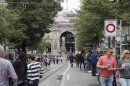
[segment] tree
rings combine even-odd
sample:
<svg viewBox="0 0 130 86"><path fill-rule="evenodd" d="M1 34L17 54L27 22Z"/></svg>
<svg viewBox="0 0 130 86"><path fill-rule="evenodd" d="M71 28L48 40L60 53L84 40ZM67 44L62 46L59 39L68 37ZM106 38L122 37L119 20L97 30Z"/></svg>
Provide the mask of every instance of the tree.
<svg viewBox="0 0 130 86"><path fill-rule="evenodd" d="M78 50L82 50L84 46L84 45L89 44L93 44L94 46L94 44L98 46L100 42L101 43L102 42L102 38L104 38L104 32L103 34L104 28L104 20L107 19L120 19L124 16L122 15L128 16L130 11L128 11L129 9L124 7L125 6L127 6L129 2L128 1L127 5L125 4L127 3L123 1L119 3L115 2L117 3L110 3L109 0L83 0L82 7L81 5L80 10L77 10L77 19L74 23L75 29L77 32L76 36L77 40L77 46L76 44ZM120 4L124 4L123 6ZM123 12L123 14L122 13L120 12ZM127 9L127 11L125 10Z"/></svg>
<svg viewBox="0 0 130 86"><path fill-rule="evenodd" d="M49 42L46 42L46 39L42 39L38 46L38 51L43 52L46 50L48 49L46 48L51 48L51 46Z"/></svg>
<svg viewBox="0 0 130 86"><path fill-rule="evenodd" d="M0 6L0 40L5 39L3 38L7 38L8 33L7 35L8 31L7 33L8 30L7 27L7 23L5 15L5 10L6 12L5 6L1 5Z"/></svg>
<svg viewBox="0 0 130 86"><path fill-rule="evenodd" d="M1 30L0 35L0 40L4 42L5 42L4 45L5 43L6 45L5 39L9 39L14 37L15 34L20 33L15 37L19 37L17 36L21 35L20 38L22 38L22 36L25 36L19 32L22 32L20 30L16 30L14 29L15 27L14 23L15 25L18 19L18 15L13 13L14 12L10 11L5 7L8 7L4 4L1 4L0 7L1 8L0 13L0 32Z"/></svg>
<svg viewBox="0 0 130 86"><path fill-rule="evenodd" d="M19 15L19 18L16 24L15 25L15 30L20 30L21 32L21 34L25 35L24 39L21 39L19 38L22 43L20 41L20 43L22 47L22 51L26 52L25 51L25 47L28 47L37 46L42 39L45 34L45 33L49 33L51 31L48 28L53 24L55 15L58 14L56 13L62 9L59 2L57 2L54 0L38 0L40 1L34 0L20 0L22 1L16 0L12 0L12 2L11 4L11 0L6 0L8 4L8 8L12 8L9 10L14 10L12 11ZM19 39L16 37L15 37L11 40L9 41L16 43L15 39Z"/></svg>

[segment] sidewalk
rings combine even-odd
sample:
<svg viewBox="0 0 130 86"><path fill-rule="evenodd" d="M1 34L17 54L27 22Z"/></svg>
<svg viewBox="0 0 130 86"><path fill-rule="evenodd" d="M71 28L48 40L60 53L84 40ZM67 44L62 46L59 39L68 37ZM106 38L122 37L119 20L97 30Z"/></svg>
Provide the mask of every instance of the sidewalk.
<svg viewBox="0 0 130 86"><path fill-rule="evenodd" d="M98 80L97 81L97 76L90 76L93 74L89 73L85 72L87 71L80 71L80 68L78 67L73 66L75 67L70 67L70 68L67 73L63 76L61 83L61 85L59 86L100 86Z"/></svg>

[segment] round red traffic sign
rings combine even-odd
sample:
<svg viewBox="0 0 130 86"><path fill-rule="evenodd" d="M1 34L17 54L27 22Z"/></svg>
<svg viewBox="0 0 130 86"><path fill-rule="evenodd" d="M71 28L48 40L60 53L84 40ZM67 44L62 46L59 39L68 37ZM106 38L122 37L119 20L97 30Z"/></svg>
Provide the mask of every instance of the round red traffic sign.
<svg viewBox="0 0 130 86"><path fill-rule="evenodd" d="M106 27L107 32L112 33L114 32L116 28L114 24L108 24ZM112 29L109 29L109 28L111 25Z"/></svg>

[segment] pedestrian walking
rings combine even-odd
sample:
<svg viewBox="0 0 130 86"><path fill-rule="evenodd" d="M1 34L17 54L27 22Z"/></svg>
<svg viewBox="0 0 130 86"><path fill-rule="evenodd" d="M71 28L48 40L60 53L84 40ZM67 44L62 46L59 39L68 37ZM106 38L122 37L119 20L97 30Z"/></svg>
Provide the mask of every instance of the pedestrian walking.
<svg viewBox="0 0 130 86"><path fill-rule="evenodd" d="M79 62L80 70L82 70L82 63L85 71L86 70L84 60L85 62L85 58L86 56L84 50L82 50L79 57Z"/></svg>
<svg viewBox="0 0 130 86"><path fill-rule="evenodd" d="M59 60L58 55L56 58L56 62L58 65Z"/></svg>
<svg viewBox="0 0 130 86"><path fill-rule="evenodd" d="M9 76L12 80L14 84L16 82L18 78L14 69L10 61L9 61L5 59L3 59L4 53L4 49L1 45L0 48L0 86L11 86L9 84L10 80L9 82Z"/></svg>
<svg viewBox="0 0 130 86"><path fill-rule="evenodd" d="M91 69L92 63L91 56L92 52L90 50L89 52L86 59L88 62L87 69L88 67L88 72L92 72Z"/></svg>
<svg viewBox="0 0 130 86"><path fill-rule="evenodd" d="M74 58L73 53L70 53L69 57L70 61L71 67L73 67L73 62Z"/></svg>
<svg viewBox="0 0 130 86"><path fill-rule="evenodd" d="M47 66L50 70L50 64L51 60L50 57L48 57L46 58Z"/></svg>
<svg viewBox="0 0 130 86"><path fill-rule="evenodd" d="M27 73L27 62L26 64L27 59L26 54L24 52L20 52L22 53L19 53L18 59L13 63L13 66L18 77L18 79L14 84L14 86L19 86L21 84L23 86L25 86L27 81L26 75Z"/></svg>
<svg viewBox="0 0 130 86"><path fill-rule="evenodd" d="M121 57L121 61L120 59L117 66L118 71L120 71L120 76L119 81L121 85L122 86L130 86L130 52L128 50L124 50L122 53Z"/></svg>
<svg viewBox="0 0 130 86"><path fill-rule="evenodd" d="M76 66L79 67L79 62L80 54L78 53L75 55L76 57L75 61L76 59Z"/></svg>
<svg viewBox="0 0 130 86"><path fill-rule="evenodd" d="M42 77L44 72L44 70L41 66L39 62L35 62L35 55L31 54L28 56L28 60L29 64L27 66L27 76L28 86L38 86L39 81Z"/></svg>
<svg viewBox="0 0 130 86"><path fill-rule="evenodd" d="M46 68L47 68L47 64L46 57L47 59L46 54L43 59L43 63L45 67Z"/></svg>
<svg viewBox="0 0 130 86"><path fill-rule="evenodd" d="M116 61L114 57L113 58L113 53L114 53L112 48L108 48L106 52L106 55L105 56L101 56L98 61L97 64L97 68L101 69L100 70L100 82L101 86L112 86L113 80L113 76L114 72L116 69Z"/></svg>
<svg viewBox="0 0 130 86"><path fill-rule="evenodd" d="M62 63L63 59L62 55L61 54L60 59Z"/></svg>
<svg viewBox="0 0 130 86"><path fill-rule="evenodd" d="M53 58L53 62L55 65L56 57L57 56L54 56Z"/></svg>
<svg viewBox="0 0 130 86"><path fill-rule="evenodd" d="M120 59L120 57L119 53L116 55L116 58L117 64Z"/></svg>
<svg viewBox="0 0 130 86"><path fill-rule="evenodd" d="M96 66L98 58L98 56L95 50L94 52L91 56L92 64L92 76L96 76Z"/></svg>

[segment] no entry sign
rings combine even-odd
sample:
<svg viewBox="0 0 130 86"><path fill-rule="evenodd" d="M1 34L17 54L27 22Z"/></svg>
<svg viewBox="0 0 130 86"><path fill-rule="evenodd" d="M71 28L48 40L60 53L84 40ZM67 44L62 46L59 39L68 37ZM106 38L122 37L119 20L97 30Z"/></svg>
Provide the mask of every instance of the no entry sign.
<svg viewBox="0 0 130 86"><path fill-rule="evenodd" d="M104 27L105 36L110 37L115 37L117 34L117 20L106 20L104 21L104 25L105 29Z"/></svg>

